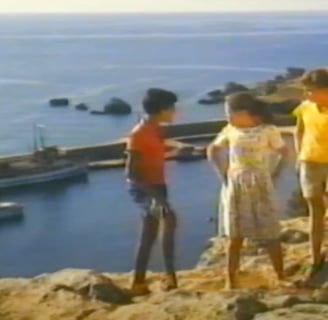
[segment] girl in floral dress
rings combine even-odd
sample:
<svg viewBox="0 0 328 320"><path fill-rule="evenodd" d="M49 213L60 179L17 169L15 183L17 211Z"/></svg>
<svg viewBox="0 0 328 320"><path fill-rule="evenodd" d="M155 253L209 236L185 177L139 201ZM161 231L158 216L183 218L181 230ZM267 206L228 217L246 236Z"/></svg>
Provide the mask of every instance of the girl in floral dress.
<svg viewBox="0 0 328 320"><path fill-rule="evenodd" d="M239 270L240 252L245 238L265 243L273 266L279 280L283 280L284 276L283 258L281 245L279 240L280 232L279 216L276 210L274 199L274 190L272 180L272 173L270 169L269 158L273 151L281 155L283 162L286 156L286 147L279 131L272 123L272 116L264 103L250 94L242 92L228 97L226 103L226 112L228 120L228 124L218 135L208 149L208 159L222 178L223 182L220 217L222 234L229 239L227 256L228 260L227 287L232 288L236 287L236 274ZM219 157L227 154L227 161L223 164Z"/></svg>

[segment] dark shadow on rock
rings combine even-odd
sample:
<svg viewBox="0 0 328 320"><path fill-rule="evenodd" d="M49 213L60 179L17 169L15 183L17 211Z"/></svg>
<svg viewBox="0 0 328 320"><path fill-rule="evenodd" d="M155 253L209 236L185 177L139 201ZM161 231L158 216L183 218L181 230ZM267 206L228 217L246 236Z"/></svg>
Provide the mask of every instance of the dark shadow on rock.
<svg viewBox="0 0 328 320"><path fill-rule="evenodd" d="M258 314L263 313L268 311L269 309L266 304L260 301L255 297L251 295L245 296L239 296L235 298L232 302L228 304L227 309L231 314L234 320L252 320Z"/></svg>
<svg viewBox="0 0 328 320"><path fill-rule="evenodd" d="M308 281L307 286L311 288L320 288L328 284L328 262L325 262L321 269L320 270L312 279Z"/></svg>

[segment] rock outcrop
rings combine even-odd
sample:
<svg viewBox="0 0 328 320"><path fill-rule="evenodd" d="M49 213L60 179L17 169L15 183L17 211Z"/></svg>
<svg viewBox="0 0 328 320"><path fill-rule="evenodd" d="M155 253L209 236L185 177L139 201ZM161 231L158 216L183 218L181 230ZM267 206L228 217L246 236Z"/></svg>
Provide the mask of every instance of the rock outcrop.
<svg viewBox="0 0 328 320"><path fill-rule="evenodd" d="M120 115L124 115L129 114L132 112L132 108L130 104L129 104L125 101L119 98L112 98L104 107L104 112L105 114Z"/></svg>
<svg viewBox="0 0 328 320"><path fill-rule="evenodd" d="M305 69L301 68L289 67L284 75L279 75L266 81L259 82L249 87L239 83L231 82L227 83L223 89L220 89L209 91L205 96L198 100L198 104L209 105L223 103L226 97L227 96L233 93L244 91L248 91L266 101L268 105L275 113L280 114L289 115L300 102L303 98L304 90L298 79L300 77L304 74Z"/></svg>
<svg viewBox="0 0 328 320"><path fill-rule="evenodd" d="M50 106L55 107L64 107L69 106L70 102L71 101L67 98L53 98L55 99L50 99L49 102Z"/></svg>
<svg viewBox="0 0 328 320"><path fill-rule="evenodd" d="M211 256L212 262L201 268L178 272L180 288L171 292L163 292L160 286L162 275L149 272L148 278L152 294L144 297L132 297L127 289L130 283L130 274L102 274L87 270L68 269L51 274L46 274L30 279L0 279L0 320L44 320L48 319L69 320L170 320L174 319L185 320L231 320L277 320L302 319L326 320L328 316L328 265L327 263L313 280L309 289L299 289L287 286L281 286L277 283L263 245L249 242L243 251L242 268L239 277L239 289L232 291L224 290L225 245L223 240L215 239L205 255ZM308 222L307 218L299 218L283 222L284 236L289 240L284 243L286 262L286 270L291 283L304 277L304 271L310 263L307 236Z"/></svg>
<svg viewBox="0 0 328 320"><path fill-rule="evenodd" d="M87 111L89 108L90 107L86 104L84 103L80 103L76 105L75 108L76 110L83 111Z"/></svg>

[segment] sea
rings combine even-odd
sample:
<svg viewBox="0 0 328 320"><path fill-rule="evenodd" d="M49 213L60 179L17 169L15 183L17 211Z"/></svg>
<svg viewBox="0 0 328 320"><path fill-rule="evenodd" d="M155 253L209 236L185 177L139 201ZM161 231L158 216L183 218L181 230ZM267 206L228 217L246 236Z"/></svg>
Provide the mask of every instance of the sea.
<svg viewBox="0 0 328 320"><path fill-rule="evenodd" d="M109 142L126 135L142 114L141 101L146 88L157 87L174 90L179 96L177 123L190 122L225 117L222 106L202 106L196 103L207 91L222 87L226 82L233 81L249 84L270 78L285 72L286 67L313 68L328 65L328 13L322 12L304 13L252 13L164 14L46 15L0 15L0 156L30 152L33 150L33 126L41 124L45 127L46 144L70 147ZM140 224L140 213L129 198L122 170L91 172L88 180L74 183L63 183L33 188L27 188L0 193L0 201L14 201L24 205L25 219L20 222L0 225L0 276L32 276L65 268L90 268L98 271L123 272L132 271ZM168 171L171 201L179 215L177 247L177 267L181 269L194 267L209 238L215 235L216 225L210 222L216 215L219 182L205 161L186 164L168 163ZM124 117L98 116L75 110L74 105L82 102L88 104L92 110L101 110L111 97L120 97L133 105L133 114ZM292 163L278 183L279 203L285 203L297 185ZM49 98L66 97L72 101L69 108L53 108L48 105ZM151 270L162 270L161 249L156 246L150 266Z"/></svg>

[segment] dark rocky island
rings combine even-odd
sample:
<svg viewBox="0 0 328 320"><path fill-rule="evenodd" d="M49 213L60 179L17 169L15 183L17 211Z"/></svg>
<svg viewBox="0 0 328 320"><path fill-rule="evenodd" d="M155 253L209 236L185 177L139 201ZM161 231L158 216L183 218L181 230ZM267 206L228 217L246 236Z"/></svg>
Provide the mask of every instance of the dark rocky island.
<svg viewBox="0 0 328 320"><path fill-rule="evenodd" d="M227 83L224 88L212 90L207 93L205 97L199 99L198 103L205 105L216 105L225 101L225 97L233 93L244 91L248 91L264 100L271 109L278 115L289 115L296 106L298 106L303 98L304 90L300 84L299 79L304 73L306 69L291 67L286 69L286 73L282 75L278 75L273 78L266 81L260 82L250 86L246 86L242 84L231 82Z"/></svg>

